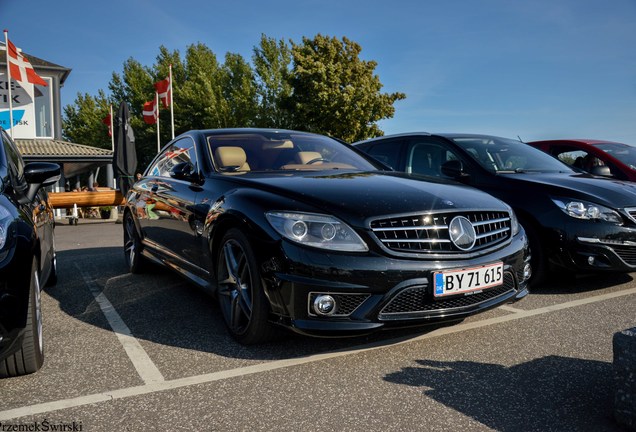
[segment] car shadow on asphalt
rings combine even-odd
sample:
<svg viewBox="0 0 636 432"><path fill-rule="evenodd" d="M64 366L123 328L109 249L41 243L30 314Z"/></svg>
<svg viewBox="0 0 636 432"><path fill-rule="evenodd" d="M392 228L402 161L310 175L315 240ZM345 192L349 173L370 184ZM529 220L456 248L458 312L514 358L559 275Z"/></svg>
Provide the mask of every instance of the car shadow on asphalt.
<svg viewBox="0 0 636 432"><path fill-rule="evenodd" d="M621 285L633 281L633 277L631 273L599 273L591 274L553 273L540 285L532 288L531 292L538 295L545 294L567 294L582 293L592 291L597 291Z"/></svg>
<svg viewBox="0 0 636 432"><path fill-rule="evenodd" d="M548 356L510 367L501 365L468 361L450 361L416 360L418 366L406 368L383 377L387 382L421 388L423 394L456 411L464 414L493 430L514 432L522 430L551 431L565 430L616 431L618 426L613 418L612 373L611 363L558 356Z"/></svg>
<svg viewBox="0 0 636 432"><path fill-rule="evenodd" d="M361 345L391 343L416 337L440 327L434 326L385 331L365 336L346 338L313 338L300 335L284 330L278 340L260 345L244 346L233 340L228 334L215 298L207 294L168 269L150 264L143 274L130 274L125 264L122 248L113 247L58 251L58 285L46 289L47 293L58 301L60 309L70 316L94 326L111 331L110 326L99 307L91 290L103 293L114 307L135 338L152 342L164 346L169 346L236 359L267 360L295 358L330 351L355 349Z"/></svg>

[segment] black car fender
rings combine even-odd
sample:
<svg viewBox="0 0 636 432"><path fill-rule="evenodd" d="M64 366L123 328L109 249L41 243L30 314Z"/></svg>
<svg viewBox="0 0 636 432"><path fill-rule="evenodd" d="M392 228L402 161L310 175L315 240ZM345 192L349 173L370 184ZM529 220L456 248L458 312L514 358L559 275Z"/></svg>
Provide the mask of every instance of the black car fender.
<svg viewBox="0 0 636 432"><path fill-rule="evenodd" d="M266 216L266 211L290 211L320 213L324 212L300 201L284 197L267 191L255 189L235 189L227 193L215 203L211 205L206 221L205 229L208 234L211 250L216 250L217 244L228 229L234 227L241 228L254 244L255 248L258 244L270 246L280 241L281 237L268 222Z"/></svg>

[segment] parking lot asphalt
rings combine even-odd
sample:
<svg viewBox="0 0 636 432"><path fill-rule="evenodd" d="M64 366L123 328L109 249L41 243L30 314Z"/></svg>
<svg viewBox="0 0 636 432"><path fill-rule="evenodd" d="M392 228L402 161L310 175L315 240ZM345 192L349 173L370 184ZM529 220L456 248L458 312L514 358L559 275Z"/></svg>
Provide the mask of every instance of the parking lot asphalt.
<svg viewBox="0 0 636 432"><path fill-rule="evenodd" d="M238 346L227 334L214 299L202 293L171 272L154 267L142 275L128 274L123 258L122 225L113 222L89 223L80 220L78 227L62 222L56 227L59 279L57 286L46 288L43 296L45 367L30 376L0 380L0 428L23 426L27 430L114 431L118 430L287 431L619 431L623 429L613 420L612 334L636 325L636 285L632 274L589 276L549 282L522 301L467 319L462 324L433 329L413 329L346 339L315 339L293 335L266 345L251 347Z"/></svg>

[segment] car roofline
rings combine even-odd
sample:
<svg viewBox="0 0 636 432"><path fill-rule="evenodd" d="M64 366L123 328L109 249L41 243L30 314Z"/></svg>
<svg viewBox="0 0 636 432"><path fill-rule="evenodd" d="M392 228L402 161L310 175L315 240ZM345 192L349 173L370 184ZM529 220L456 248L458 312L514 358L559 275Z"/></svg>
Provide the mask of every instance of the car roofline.
<svg viewBox="0 0 636 432"><path fill-rule="evenodd" d="M397 138L415 136L435 136L448 139L459 138L477 137L506 139L515 140L514 138L510 138L502 137L495 135L484 134L474 133L455 133L447 132L443 133L419 132L407 132L405 133L391 134L360 141L353 143L353 145L359 145L372 142L389 138ZM524 141L518 140L520 142Z"/></svg>

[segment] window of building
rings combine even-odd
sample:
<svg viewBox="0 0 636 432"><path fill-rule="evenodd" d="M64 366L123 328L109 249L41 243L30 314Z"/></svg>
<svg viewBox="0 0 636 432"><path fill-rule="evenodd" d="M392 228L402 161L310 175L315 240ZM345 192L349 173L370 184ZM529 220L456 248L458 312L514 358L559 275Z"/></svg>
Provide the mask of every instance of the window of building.
<svg viewBox="0 0 636 432"><path fill-rule="evenodd" d="M53 83L51 78L47 77L42 77L48 84L48 86L44 86L34 85L34 99L35 121L35 136L43 138L53 138L54 133L53 122L53 108L52 93Z"/></svg>

